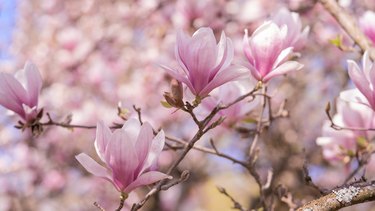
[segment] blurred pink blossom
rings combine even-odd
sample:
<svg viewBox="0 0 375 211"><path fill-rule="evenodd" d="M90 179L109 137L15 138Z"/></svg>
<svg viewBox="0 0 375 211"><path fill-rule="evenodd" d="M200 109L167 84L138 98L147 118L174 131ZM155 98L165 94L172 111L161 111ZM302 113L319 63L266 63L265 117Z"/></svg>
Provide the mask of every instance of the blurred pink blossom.
<svg viewBox="0 0 375 211"><path fill-rule="evenodd" d="M370 106L375 111L375 94L374 90L375 80L375 64L374 66L369 57L367 50L363 55L362 62L362 70L357 64L357 63L352 60L348 60L348 72L350 77L357 88L361 94L363 94L364 98L360 96L356 95L352 95L350 90L342 93L341 96L343 99L360 103Z"/></svg>
<svg viewBox="0 0 375 211"><path fill-rule="evenodd" d="M201 28L195 32L191 38L180 30L177 35L177 44L175 50L175 56L180 66L178 69L172 69L166 66L162 66L170 75L179 81L187 85L193 94L200 97L205 97L214 89L222 85L223 84L236 79L244 75L246 73L242 69L232 66L230 66L234 53L233 45L230 39L226 37L224 33L221 34L221 38L218 44L217 43L213 32L211 28Z"/></svg>
<svg viewBox="0 0 375 211"><path fill-rule="evenodd" d="M222 86L216 90L208 97L202 102L204 109L210 112L218 105L223 105L221 106L227 105L235 100L242 95L246 94L246 89L241 83L237 82L231 82ZM230 126L234 125L244 119L248 113L259 104L256 102L252 102L250 103L245 100L237 103L219 112L219 115L225 117L225 121L224 122L225 126Z"/></svg>
<svg viewBox="0 0 375 211"><path fill-rule="evenodd" d="M152 128L149 123L145 123L141 126L137 119L131 118L124 125L122 129L116 130L112 133L108 127L102 122L97 123L97 128L95 144L96 151L101 160L106 164L107 168L100 165L90 157L83 152L75 157L87 171L99 177L101 177L113 183L117 190L124 193L129 193L133 190L141 186L151 184L163 179L172 177L157 171L148 171L153 163L154 164L163 148L165 139L163 130L154 137Z"/></svg>
<svg viewBox="0 0 375 211"><path fill-rule="evenodd" d="M284 25L280 27L272 21L267 21L257 28L253 33L249 41L247 29L245 30L245 34L243 42L243 47L244 53L248 61L246 65L255 79L266 83L272 78L279 75L285 74L291 71L299 70L304 66L296 61L286 61L294 49L291 47L284 48L286 42L288 38L288 27Z"/></svg>
<svg viewBox="0 0 375 211"><path fill-rule="evenodd" d="M25 120L28 121L33 120L37 116L38 112L37 108L39 95L42 87L42 79L40 74L36 66L30 62L26 62L24 68L14 76L8 73L0 73L0 105L16 113Z"/></svg>
<svg viewBox="0 0 375 211"><path fill-rule="evenodd" d="M293 50L296 51L300 50L303 46L306 41L310 28L308 26L306 27L302 30L302 25L300 17L298 13L292 12L285 8L281 8L273 17L272 19L280 28L284 25L286 25L288 29L287 34L286 40L284 42L284 46L285 48L289 47L293 47Z"/></svg>
<svg viewBox="0 0 375 211"><path fill-rule="evenodd" d="M374 45L375 43L375 12L371 11L366 11L361 17L359 21L359 24L362 30L373 43Z"/></svg>
<svg viewBox="0 0 375 211"><path fill-rule="evenodd" d="M331 124L328 120L323 127L323 132L322 137L319 137L316 141L318 145L322 146L323 150L323 155L327 160L334 161L346 161L344 160L348 155L349 150L354 153L357 148L357 143L361 138L370 141L374 137L375 133L370 131L362 131L336 130L331 127ZM369 128L373 128L375 125L375 113L371 109L366 106L357 103L347 102L340 100L337 103L337 113L333 117L333 122L338 125L342 127Z"/></svg>

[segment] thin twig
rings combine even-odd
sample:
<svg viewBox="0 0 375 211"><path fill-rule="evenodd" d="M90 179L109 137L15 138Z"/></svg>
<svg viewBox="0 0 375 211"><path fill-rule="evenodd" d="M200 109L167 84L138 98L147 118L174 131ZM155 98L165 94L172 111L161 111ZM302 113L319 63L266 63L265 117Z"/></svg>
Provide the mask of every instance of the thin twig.
<svg viewBox="0 0 375 211"><path fill-rule="evenodd" d="M143 124L141 112L141 108L137 108L136 105L133 105L133 109L137 112L138 118L139 121L142 126Z"/></svg>
<svg viewBox="0 0 375 211"><path fill-rule="evenodd" d="M101 208L101 204L100 206L97 202L94 202L93 205L97 207L100 211L105 211L105 210L102 206Z"/></svg>
<svg viewBox="0 0 375 211"><path fill-rule="evenodd" d="M245 210L240 203L236 200L229 194L227 192L223 187L219 187L219 185L217 188L219 192L228 197L233 203L233 209L236 209L241 211L245 211Z"/></svg>

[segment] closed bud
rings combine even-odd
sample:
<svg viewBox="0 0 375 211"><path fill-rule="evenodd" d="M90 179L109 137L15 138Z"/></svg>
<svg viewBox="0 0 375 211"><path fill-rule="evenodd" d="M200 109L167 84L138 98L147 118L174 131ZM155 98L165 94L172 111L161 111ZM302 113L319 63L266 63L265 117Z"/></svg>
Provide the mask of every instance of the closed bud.
<svg viewBox="0 0 375 211"><path fill-rule="evenodd" d="M181 82L177 81L176 79L172 79L171 84L171 89L172 97L177 101L182 101L183 97L183 90Z"/></svg>
<svg viewBox="0 0 375 211"><path fill-rule="evenodd" d="M167 92L166 91L163 95L165 99L168 104L174 107L176 106L176 103L171 93Z"/></svg>

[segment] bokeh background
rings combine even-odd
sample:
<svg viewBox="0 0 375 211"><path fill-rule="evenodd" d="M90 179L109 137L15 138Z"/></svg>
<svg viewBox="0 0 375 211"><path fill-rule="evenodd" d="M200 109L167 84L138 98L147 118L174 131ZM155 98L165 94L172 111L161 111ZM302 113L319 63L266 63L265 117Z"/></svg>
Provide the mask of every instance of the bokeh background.
<svg viewBox="0 0 375 211"><path fill-rule="evenodd" d="M170 77L157 65L161 64L176 65L174 50L176 30L181 29L191 34L202 26L210 26L218 37L222 31L235 42L235 60L243 60L242 39L245 28L252 32L258 26L283 7L299 13L304 26L310 26L309 36L298 60L305 65L302 71L272 80L269 90L273 97L275 108L285 99L289 117L275 120L262 134L257 168L265 182L268 170L273 171L272 190L282 185L293 195L295 202L306 202L318 196L318 192L304 183L302 167L305 162L314 182L324 188L332 188L341 184L356 164L333 163L324 159L321 147L317 146L316 139L322 135L322 126L326 118L324 110L328 101L334 105L339 92L353 86L349 80L346 67L346 59L359 60L360 54L343 52L329 41L341 34L349 46L351 41L327 12L312 0L284 0L280 1L242 0L125 0L0 0L0 71L12 73L23 67L25 61L30 60L38 66L44 81L40 105L56 120L63 121L71 114L73 124L94 125L100 119L109 124L122 121L117 115L118 103L129 111L128 116L137 116L131 105L142 108L142 116L156 128L163 128L167 134L187 140L192 136L196 128L186 114L162 106L163 93L169 89ZM110 211L118 206L118 194L110 183L94 177L85 171L73 157L82 151L95 157L94 145L95 131L80 129L69 130L56 127L46 128L40 136L34 137L27 131L22 132L13 127L18 119L0 107L0 210L94 210L93 202L97 202ZM246 170L221 158L195 151L191 151L179 169L189 169L192 175L188 181L159 194L145 206L143 210L189 211L210 210L231 210L232 202L216 190L217 185L223 187L245 207L254 207L258 196L258 187ZM251 138L237 132L234 127L223 125L208 134L197 144L208 146L207 140L212 137L220 150L240 159L245 159L246 148ZM375 3L370 0L359 1L341 0L340 4L358 18L367 10L375 10ZM164 171L179 154L170 149L163 152L159 161L159 168ZM147 187L131 193L128 204L138 201L148 191ZM375 163L370 162L365 175L370 180L375 174ZM362 204L346 210L371 210L371 204ZM288 210L287 204L277 200L276 204L277 210ZM250 76L240 82L251 88L254 83ZM235 126L254 127L250 122L238 121ZM247 105L254 110L250 115L256 115L257 105Z"/></svg>

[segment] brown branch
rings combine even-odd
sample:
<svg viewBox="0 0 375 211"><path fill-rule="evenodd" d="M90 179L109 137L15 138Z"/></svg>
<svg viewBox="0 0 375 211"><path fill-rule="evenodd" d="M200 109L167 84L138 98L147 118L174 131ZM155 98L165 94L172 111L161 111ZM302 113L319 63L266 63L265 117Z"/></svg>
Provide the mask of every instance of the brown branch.
<svg viewBox="0 0 375 211"><path fill-rule="evenodd" d="M228 197L233 203L233 209L236 209L241 211L245 211L245 210L240 203L236 200L229 194L227 192L223 187L219 187L219 185L217 188L219 192Z"/></svg>
<svg viewBox="0 0 375 211"><path fill-rule="evenodd" d="M210 143L213 149L206 147L194 145L193 148L195 150L214 155L224 158L231 161L236 164L238 164L242 166L247 169L248 167L248 163L245 162L237 159L227 154L220 152L215 145L212 139L211 138ZM181 147L175 147L176 149L180 149L185 147L189 144L186 141L180 140L176 138L173 138L169 136L166 136L166 139L177 144L182 145Z"/></svg>
<svg viewBox="0 0 375 211"><path fill-rule="evenodd" d="M105 209L100 205L96 202L95 202L92 204L96 207L101 211L105 211Z"/></svg>
<svg viewBox="0 0 375 211"><path fill-rule="evenodd" d="M143 125L142 116L141 112L141 108L138 108L134 105L133 104L133 108L136 112L138 116L138 119L141 125Z"/></svg>
<svg viewBox="0 0 375 211"><path fill-rule="evenodd" d="M164 191L169 189L171 187L185 181L189 178L190 174L189 171L185 170L181 173L179 180L172 181L169 183L164 185L164 184L160 182L148 192L144 198L138 203L133 204L132 208L131 209L132 211L137 210L138 210L154 195L162 190Z"/></svg>
<svg viewBox="0 0 375 211"><path fill-rule="evenodd" d="M196 142L200 140L205 133L219 125L223 120L221 119L215 121L211 124L209 124L217 113L221 110L225 109L241 101L249 96L253 95L258 89L259 91L259 86L257 86L248 93L238 98L232 102L225 106L217 106L211 111L209 115L204 118L203 120L199 121L194 112L195 106L186 101L186 103L182 110L190 114L196 124L198 128L197 132L195 134L191 140L187 143L181 153L176 160L170 167L166 173L166 174L170 175L178 166L188 153L194 146ZM159 182L146 196L142 201L133 205L131 210L134 211L138 210L146 203L149 198L159 192L164 184L168 180L164 179Z"/></svg>
<svg viewBox="0 0 375 211"><path fill-rule="evenodd" d="M321 195L322 194L326 194L328 191L321 188L315 184L312 180L311 175L310 177L309 172L307 167L307 163L305 162L304 162L303 167L303 173L304 179L306 183L306 184L319 191Z"/></svg>
<svg viewBox="0 0 375 211"><path fill-rule="evenodd" d="M349 194L344 194L339 190L344 190L343 188L336 191L323 196L319 198L309 202L296 210L299 211L314 210L324 211L328 211L337 210L342 208L351 206L353 205L370 201L375 201L375 181L370 182L362 184L354 184L345 190L353 188L357 189L359 193ZM349 190L345 192L350 192Z"/></svg>
<svg viewBox="0 0 375 211"><path fill-rule="evenodd" d="M375 60L375 52L371 45L370 41L367 37L360 29L357 24L357 21L344 9L346 8L341 7L336 0L319 0L319 1L324 7L336 20L341 26L349 35L357 45L361 48L363 52L367 50L371 56L372 60Z"/></svg>

